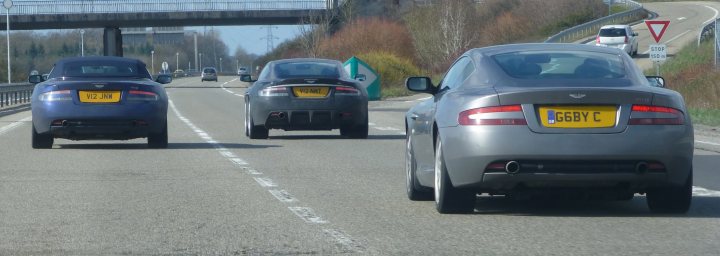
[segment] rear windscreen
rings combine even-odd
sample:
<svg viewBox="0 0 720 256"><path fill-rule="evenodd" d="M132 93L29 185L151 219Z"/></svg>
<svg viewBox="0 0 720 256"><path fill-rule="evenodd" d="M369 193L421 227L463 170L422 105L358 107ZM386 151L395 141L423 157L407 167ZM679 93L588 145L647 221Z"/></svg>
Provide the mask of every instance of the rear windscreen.
<svg viewBox="0 0 720 256"><path fill-rule="evenodd" d="M215 70L213 69L206 69L202 72L207 73L215 73Z"/></svg>
<svg viewBox="0 0 720 256"><path fill-rule="evenodd" d="M340 76L338 68L335 64L328 63L308 62L293 62L291 63L280 63L275 65L274 70L277 77L282 78L291 78L314 77L328 77L337 78Z"/></svg>
<svg viewBox="0 0 720 256"><path fill-rule="evenodd" d="M621 56L605 53L578 51L565 51L561 52L541 51L525 51L497 54L492 57L499 66L511 77L523 79L602 79L621 78L626 76L626 73Z"/></svg>
<svg viewBox="0 0 720 256"><path fill-rule="evenodd" d="M626 36L626 30L621 28L609 28L607 29L601 29L599 35L599 36L604 37L622 37Z"/></svg>
<svg viewBox="0 0 720 256"><path fill-rule="evenodd" d="M140 67L136 62L104 60L102 61L73 61L64 63L60 69L57 68L53 69L52 77L139 77L143 78L150 76L145 69Z"/></svg>

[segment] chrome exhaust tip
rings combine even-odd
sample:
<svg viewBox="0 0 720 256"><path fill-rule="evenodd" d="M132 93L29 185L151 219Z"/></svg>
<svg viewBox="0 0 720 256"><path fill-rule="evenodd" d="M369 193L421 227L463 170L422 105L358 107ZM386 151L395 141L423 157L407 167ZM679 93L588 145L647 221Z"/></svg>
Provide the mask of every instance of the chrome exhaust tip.
<svg viewBox="0 0 720 256"><path fill-rule="evenodd" d="M519 163L515 161L510 161L505 165L505 169L506 173L511 174L515 174L519 172L521 168Z"/></svg>

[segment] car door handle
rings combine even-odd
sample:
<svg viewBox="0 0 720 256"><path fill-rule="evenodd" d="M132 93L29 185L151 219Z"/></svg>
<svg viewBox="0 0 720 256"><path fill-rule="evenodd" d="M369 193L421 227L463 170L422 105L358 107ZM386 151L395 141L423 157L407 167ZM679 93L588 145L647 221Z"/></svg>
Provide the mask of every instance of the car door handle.
<svg viewBox="0 0 720 256"><path fill-rule="evenodd" d="M418 116L419 115L413 114L411 114L410 117L412 120L417 120Z"/></svg>

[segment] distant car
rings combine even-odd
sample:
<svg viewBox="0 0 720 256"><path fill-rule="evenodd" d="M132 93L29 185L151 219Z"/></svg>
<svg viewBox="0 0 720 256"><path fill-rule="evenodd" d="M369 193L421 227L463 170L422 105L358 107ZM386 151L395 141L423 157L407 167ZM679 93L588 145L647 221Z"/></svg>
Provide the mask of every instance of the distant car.
<svg viewBox="0 0 720 256"><path fill-rule="evenodd" d="M240 67L237 72L238 75L244 75L249 74L247 68L243 67Z"/></svg>
<svg viewBox="0 0 720 256"><path fill-rule="evenodd" d="M46 81L39 75L30 76L29 81L36 84L32 96L31 104L32 114L32 148L51 148L56 137L73 140L125 140L145 137L150 148L166 148L168 144L167 115L168 101L165 91L161 83L169 83L172 78L168 75L158 75L158 82L153 81L143 62L133 59L117 57L76 57L62 59L55 64Z"/></svg>
<svg viewBox="0 0 720 256"><path fill-rule="evenodd" d="M269 62L263 69L257 81L252 81L250 75L243 75L240 80L255 83L246 90L245 98L245 134L252 139L268 139L269 129L298 130L325 130L340 129L340 134L353 138L368 138L368 100L366 90L356 81L351 79L344 69L341 62L335 60L315 59L288 59Z"/></svg>
<svg viewBox="0 0 720 256"><path fill-rule="evenodd" d="M211 67L205 67L207 68L203 68L203 70L201 74L201 82L208 81L213 81L218 82L217 71L215 68Z"/></svg>
<svg viewBox="0 0 720 256"><path fill-rule="evenodd" d="M187 72L186 74L185 71L180 69L178 69L174 71L173 74L174 77L183 77L187 76Z"/></svg>
<svg viewBox="0 0 720 256"><path fill-rule="evenodd" d="M618 49L572 44L520 44L496 46L470 50L456 60L437 87L426 77L410 77L405 83L411 91L429 93L433 97L415 105L406 113L406 187L410 200L435 200L436 209L441 213L474 211L477 193L512 196L552 192L575 196L601 197L620 200L631 200L635 193L645 193L650 211L667 213L685 213L689 208L692 196L693 127L682 96L677 92L664 88L664 78L646 77L630 57Z"/></svg>
<svg viewBox="0 0 720 256"><path fill-rule="evenodd" d="M622 50L631 56L637 55L638 49L638 33L632 31L632 27L628 25L606 25L601 28L596 38L596 46L605 46L614 48L618 48Z"/></svg>

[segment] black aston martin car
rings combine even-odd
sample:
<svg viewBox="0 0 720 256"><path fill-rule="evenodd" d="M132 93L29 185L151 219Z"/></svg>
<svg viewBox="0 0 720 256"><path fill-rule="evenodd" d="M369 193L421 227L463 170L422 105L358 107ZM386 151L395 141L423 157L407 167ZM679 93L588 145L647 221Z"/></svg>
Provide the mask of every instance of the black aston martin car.
<svg viewBox="0 0 720 256"><path fill-rule="evenodd" d="M365 88L348 76L340 61L320 59L287 59L268 62L262 70L257 80L252 80L250 76L242 76L241 80L254 83L245 93L245 134L252 139L267 139L270 129L295 130L328 130L339 129L341 135L353 138L368 138L368 98Z"/></svg>

